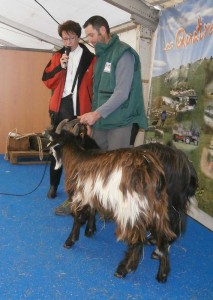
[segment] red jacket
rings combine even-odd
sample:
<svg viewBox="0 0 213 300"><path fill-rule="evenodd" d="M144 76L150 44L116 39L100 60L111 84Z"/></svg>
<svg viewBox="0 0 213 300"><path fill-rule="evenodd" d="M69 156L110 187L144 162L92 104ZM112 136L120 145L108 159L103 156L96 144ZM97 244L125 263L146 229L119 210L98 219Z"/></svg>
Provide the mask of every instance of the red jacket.
<svg viewBox="0 0 213 300"><path fill-rule="evenodd" d="M81 115L91 111L92 92L93 74L93 70L96 59L95 55L88 50L86 46L80 43L79 45L83 48L83 52L79 64L79 73L77 91L77 115ZM53 90L53 94L50 100L49 107L49 112L58 112L59 110L61 100L63 93L67 71L61 67L60 61L61 55L65 52L65 48L62 48L54 54L52 58L45 68L42 79L44 83L49 89Z"/></svg>

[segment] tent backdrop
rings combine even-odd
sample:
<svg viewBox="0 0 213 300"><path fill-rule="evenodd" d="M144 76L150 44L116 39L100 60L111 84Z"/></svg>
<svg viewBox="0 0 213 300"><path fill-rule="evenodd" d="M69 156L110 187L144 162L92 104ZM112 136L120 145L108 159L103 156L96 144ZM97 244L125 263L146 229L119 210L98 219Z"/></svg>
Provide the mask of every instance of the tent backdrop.
<svg viewBox="0 0 213 300"><path fill-rule="evenodd" d="M107 18L111 27L113 26L130 21L130 14L104 1L100 0L86 1L88 0L65 0L61 1L57 0L41 0L37 1L33 0L1 0L1 5L0 16L2 16L0 22L7 18L5 23L13 25L13 22L18 25L13 28L2 23L0 27L0 45L14 46L28 48L46 49L50 50L54 48L54 45L45 41L45 35L57 39L60 44L59 37L57 31L58 27L58 23L61 23L69 19L73 19L82 26L89 17L95 14L100 14ZM38 32L43 40L40 39L33 36L35 30ZM23 28L24 32L14 28ZM32 29L32 35L25 33L30 31Z"/></svg>
<svg viewBox="0 0 213 300"><path fill-rule="evenodd" d="M9 47L18 47L42 49L53 49L55 44L61 45L57 32L57 24L69 19L79 22L81 27L87 19L93 15L101 15L108 20L110 27L112 27L134 20L139 23L145 21L154 19L158 14L160 9L176 5L184 0L105 0L94 0L90 1L86 0L13 0L1 0L0 21L0 47L4 46ZM84 33L81 35L84 37Z"/></svg>
<svg viewBox="0 0 213 300"><path fill-rule="evenodd" d="M212 0L200 0L195 2L194 0L188 0L175 8L171 8L163 11L158 28L158 32L153 70L152 88L149 106L149 127L146 134L146 142L153 141L159 141L165 143L172 139L176 146L186 152L191 160L193 161L199 176L199 189L196 196L200 208L209 214L213 216L213 34L213 25L212 21L213 11Z"/></svg>

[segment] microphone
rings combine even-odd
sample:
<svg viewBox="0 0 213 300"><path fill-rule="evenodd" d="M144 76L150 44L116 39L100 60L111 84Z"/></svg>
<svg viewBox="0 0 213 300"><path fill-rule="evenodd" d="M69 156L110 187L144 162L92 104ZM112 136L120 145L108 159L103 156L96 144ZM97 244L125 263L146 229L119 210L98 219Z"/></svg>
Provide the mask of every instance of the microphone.
<svg viewBox="0 0 213 300"><path fill-rule="evenodd" d="M64 52L68 57L69 55L69 54L71 51L71 47L67 46L66 48L65 46L65 52ZM65 69L66 67L67 69L67 62L65 62L63 64Z"/></svg>

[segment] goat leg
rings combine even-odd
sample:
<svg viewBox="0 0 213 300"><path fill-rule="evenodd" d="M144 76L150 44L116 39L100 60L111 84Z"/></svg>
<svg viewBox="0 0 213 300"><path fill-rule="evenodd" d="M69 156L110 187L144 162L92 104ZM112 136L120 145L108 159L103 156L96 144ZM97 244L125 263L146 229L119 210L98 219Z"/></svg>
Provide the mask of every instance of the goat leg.
<svg viewBox="0 0 213 300"><path fill-rule="evenodd" d="M151 229L149 234L146 238L146 244L149 245L156 245L157 241L156 235L154 229Z"/></svg>
<svg viewBox="0 0 213 300"><path fill-rule="evenodd" d="M72 229L67 239L64 244L64 247L68 249L72 247L75 243L75 242L79 240L80 230L81 227L83 222L84 222L85 217L85 213L83 211L79 211L75 217L74 215L74 221Z"/></svg>
<svg viewBox="0 0 213 300"><path fill-rule="evenodd" d="M170 267L169 250L169 244L167 240L165 239L161 239L163 240L158 241L158 246L156 250L154 252L156 255L156 257L152 257L160 260L159 261L159 267L158 272L156 278L158 281L159 282L164 283L167 281L167 277L170 271Z"/></svg>
<svg viewBox="0 0 213 300"><path fill-rule="evenodd" d="M96 230L96 210L91 208L90 207L90 212L89 214L87 223L85 231L85 236L89 237L93 236L93 235Z"/></svg>
<svg viewBox="0 0 213 300"><path fill-rule="evenodd" d="M142 252L143 248L143 244L140 242L137 243L133 245L129 245L128 249L123 260L120 263L114 275L119 278L123 278L129 273L136 270L138 266Z"/></svg>

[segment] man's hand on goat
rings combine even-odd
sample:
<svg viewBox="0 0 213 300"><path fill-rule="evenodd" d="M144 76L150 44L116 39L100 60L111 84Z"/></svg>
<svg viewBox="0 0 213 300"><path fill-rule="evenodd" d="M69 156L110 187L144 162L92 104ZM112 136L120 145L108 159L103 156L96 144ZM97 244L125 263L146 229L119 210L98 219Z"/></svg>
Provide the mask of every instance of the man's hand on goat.
<svg viewBox="0 0 213 300"><path fill-rule="evenodd" d="M95 112L91 112L84 114L78 118L80 118L80 123L82 123L86 125L92 126L101 116L99 113L100 112L94 111Z"/></svg>

